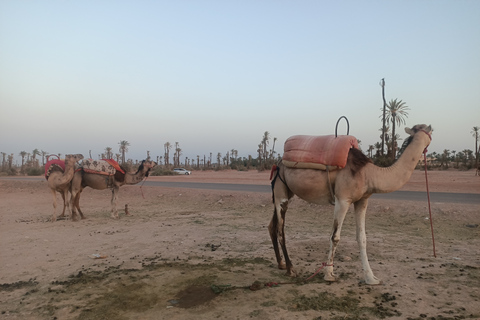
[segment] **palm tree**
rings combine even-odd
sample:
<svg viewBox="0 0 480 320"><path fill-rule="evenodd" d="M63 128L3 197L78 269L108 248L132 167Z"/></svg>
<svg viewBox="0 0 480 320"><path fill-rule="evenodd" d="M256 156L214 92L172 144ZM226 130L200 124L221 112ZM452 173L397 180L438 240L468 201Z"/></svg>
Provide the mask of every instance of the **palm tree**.
<svg viewBox="0 0 480 320"><path fill-rule="evenodd" d="M169 152L172 147L172 145L168 142L167 142L164 144L165 164L167 167L169 164Z"/></svg>
<svg viewBox="0 0 480 320"><path fill-rule="evenodd" d="M445 162L445 166L447 170L448 168L448 162L450 155L450 150L446 149L445 148L441 156L441 167L443 167L443 163Z"/></svg>
<svg viewBox="0 0 480 320"><path fill-rule="evenodd" d="M27 154L27 152L26 151L22 151L18 154L22 157L21 172L23 173L24 171L24 167L25 157Z"/></svg>
<svg viewBox="0 0 480 320"><path fill-rule="evenodd" d="M37 155L41 155L40 151L38 149L34 149L32 152L32 162L34 167L37 167L36 157Z"/></svg>
<svg viewBox="0 0 480 320"><path fill-rule="evenodd" d="M368 151L369 158L372 158L372 152L375 148L374 145L369 145L369 147L367 151Z"/></svg>
<svg viewBox="0 0 480 320"><path fill-rule="evenodd" d="M401 100L397 101L397 99L391 100L387 106L388 110L386 117L387 121L391 121L392 125L392 160L395 160L396 156L396 148L397 150L396 141L396 135L395 130L397 125L405 124L405 120L408 116L407 110L409 110L408 106L406 106L406 103Z"/></svg>
<svg viewBox="0 0 480 320"><path fill-rule="evenodd" d="M176 160L173 162L177 164L175 165L180 166L180 157L182 154L182 150L179 146L179 143L177 142L175 142L175 156Z"/></svg>
<svg viewBox="0 0 480 320"><path fill-rule="evenodd" d="M275 136L273 139L273 144L271 152L271 156L272 160L273 160L275 156L274 156L276 152L275 151L275 146L277 139Z"/></svg>
<svg viewBox="0 0 480 320"><path fill-rule="evenodd" d="M474 126L471 131L472 135L475 139L475 168L478 168L478 159L479 151L478 144L480 127L476 126Z"/></svg>
<svg viewBox="0 0 480 320"><path fill-rule="evenodd" d="M2 170L5 170L6 165L6 161L5 158L7 154L5 152L1 152L3 160L2 161Z"/></svg>
<svg viewBox="0 0 480 320"><path fill-rule="evenodd" d="M128 153L128 148L130 145L129 141L123 140L119 142L120 148L119 146L119 151L121 154L122 164L125 164L125 155L127 151Z"/></svg>
<svg viewBox="0 0 480 320"><path fill-rule="evenodd" d="M106 158L108 159L112 159L113 155L112 148L110 147L106 147L105 150L106 154Z"/></svg>
<svg viewBox="0 0 480 320"><path fill-rule="evenodd" d="M261 144L262 145L263 159L263 163L265 167L266 163L268 156L267 146L268 146L270 138L270 134L267 130L265 133L264 131L264 136L263 136Z"/></svg>
<svg viewBox="0 0 480 320"><path fill-rule="evenodd" d="M45 161L46 155L49 153L47 152L42 150L41 152L42 158L42 164L43 166L45 165Z"/></svg>
<svg viewBox="0 0 480 320"><path fill-rule="evenodd" d="M380 82L380 86L382 87L382 92L383 106L382 111L383 109L382 118L382 123L383 123L381 131L382 131L382 135L381 136L382 140L381 149L381 155L384 155L385 136L386 130L386 108L385 91L385 81L383 77Z"/></svg>

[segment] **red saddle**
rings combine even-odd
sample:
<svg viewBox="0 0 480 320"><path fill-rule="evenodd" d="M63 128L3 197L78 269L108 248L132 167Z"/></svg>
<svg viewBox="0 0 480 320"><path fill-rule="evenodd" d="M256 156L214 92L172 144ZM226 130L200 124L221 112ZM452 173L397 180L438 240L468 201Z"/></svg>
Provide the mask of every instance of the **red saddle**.
<svg viewBox="0 0 480 320"><path fill-rule="evenodd" d="M287 139L284 145L284 153L281 161L288 167L303 168L308 168L324 170L332 170L341 169L346 166L348 154L351 148L358 148L358 143L355 137L348 135L334 136L336 135L319 136L297 135Z"/></svg>

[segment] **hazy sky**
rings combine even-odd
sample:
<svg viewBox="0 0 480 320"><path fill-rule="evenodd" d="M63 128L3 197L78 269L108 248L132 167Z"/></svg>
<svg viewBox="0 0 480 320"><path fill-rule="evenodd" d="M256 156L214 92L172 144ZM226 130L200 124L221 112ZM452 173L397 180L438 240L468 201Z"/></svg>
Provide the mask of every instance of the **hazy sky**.
<svg viewBox="0 0 480 320"><path fill-rule="evenodd" d="M480 126L480 1L234 1L28 1L0 0L0 151L17 156L20 151L32 152L35 148L52 153L90 153L96 158L107 146L118 152L119 141L126 140L130 143L128 158L143 160L148 149L153 157L163 155L165 142L178 142L185 158L221 153L236 149L239 156L254 155L265 131L278 139L276 150L282 153L284 140L294 134L334 134L336 120L343 115L349 118L350 133L362 141L363 150L380 139L382 97L379 82L385 77L387 101L397 98L405 101L410 108L407 126L423 123L431 124L435 130L429 151L474 149L472 126ZM398 131L405 138L403 125ZM338 130L345 133L344 123Z"/></svg>

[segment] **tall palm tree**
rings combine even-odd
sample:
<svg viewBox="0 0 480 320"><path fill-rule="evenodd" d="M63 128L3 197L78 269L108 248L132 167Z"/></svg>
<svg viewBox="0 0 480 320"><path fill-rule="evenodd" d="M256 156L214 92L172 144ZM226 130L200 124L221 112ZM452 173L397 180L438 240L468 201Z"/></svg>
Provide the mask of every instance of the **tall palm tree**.
<svg viewBox="0 0 480 320"><path fill-rule="evenodd" d="M42 164L44 167L45 163L45 159L48 153L48 152L42 150L41 152L42 158Z"/></svg>
<svg viewBox="0 0 480 320"><path fill-rule="evenodd" d="M21 168L21 172L24 172L24 167L25 157L27 154L27 152L26 151L22 151L18 154L21 156L22 160Z"/></svg>
<svg viewBox="0 0 480 320"><path fill-rule="evenodd" d="M480 133L480 127L476 126L474 126L471 131L472 135L475 139L475 168L478 168L478 159L479 153L478 142Z"/></svg>
<svg viewBox="0 0 480 320"><path fill-rule="evenodd" d="M119 142L119 151L121 154L122 164L125 164L125 155L128 151L128 146L129 148L130 144L128 141L124 140L123 140Z"/></svg>
<svg viewBox="0 0 480 320"><path fill-rule="evenodd" d="M168 164L169 166L169 152L172 147L172 145L168 142L167 141L164 145L165 162L166 167Z"/></svg>
<svg viewBox="0 0 480 320"><path fill-rule="evenodd" d="M2 170L4 170L6 166L6 162L5 158L7 154L5 152L1 152L2 156Z"/></svg>
<svg viewBox="0 0 480 320"><path fill-rule="evenodd" d="M265 164L268 157L268 154L267 147L269 143L270 138L270 134L267 130L265 133L264 131L264 135L262 139L262 143L263 150L264 164Z"/></svg>
<svg viewBox="0 0 480 320"><path fill-rule="evenodd" d="M34 149L32 152L32 162L34 167L37 167L36 157L37 155L41 155L40 151L38 149Z"/></svg>
<svg viewBox="0 0 480 320"><path fill-rule="evenodd" d="M408 116L407 110L410 110L404 101L395 99L391 100L387 106L388 110L386 117L388 122L392 122L392 160L395 160L396 156L396 148L397 150L396 141L396 135L395 130L397 125L405 124L405 120Z"/></svg>

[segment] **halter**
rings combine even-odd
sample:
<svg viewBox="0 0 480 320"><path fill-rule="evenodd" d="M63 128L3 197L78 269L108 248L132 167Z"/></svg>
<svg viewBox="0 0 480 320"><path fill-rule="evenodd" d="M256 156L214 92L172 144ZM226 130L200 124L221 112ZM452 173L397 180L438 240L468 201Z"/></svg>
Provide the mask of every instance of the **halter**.
<svg viewBox="0 0 480 320"><path fill-rule="evenodd" d="M424 132L429 138L431 143L432 139L431 134L426 131L427 130L421 129L418 131ZM425 155L428 150L427 149L430 143L425 147L425 148L423 152Z"/></svg>

